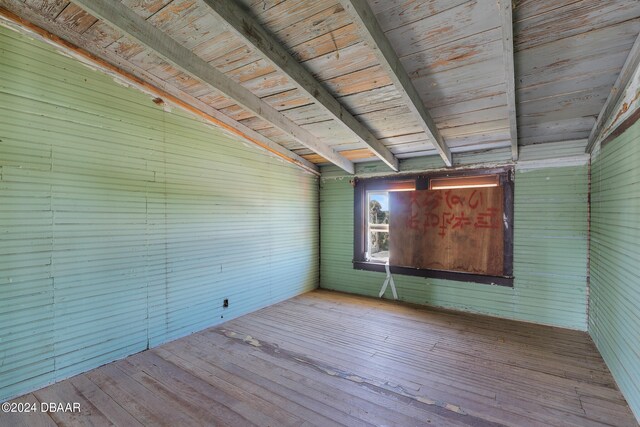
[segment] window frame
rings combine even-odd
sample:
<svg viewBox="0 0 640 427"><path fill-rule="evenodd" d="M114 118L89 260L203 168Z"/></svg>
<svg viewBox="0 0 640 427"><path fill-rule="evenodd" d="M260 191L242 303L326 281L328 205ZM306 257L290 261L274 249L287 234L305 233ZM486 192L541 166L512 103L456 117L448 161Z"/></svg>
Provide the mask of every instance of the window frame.
<svg viewBox="0 0 640 427"><path fill-rule="evenodd" d="M366 256L368 241L368 192L397 190L406 189L406 185L415 184L415 190L428 190L430 178L454 178L493 174L498 175L500 184L504 192L504 213L507 218L504 234L505 243L504 254L504 276L492 276L445 270L422 269L390 265L390 271L395 274L452 280L513 287L513 248L514 198L513 166L504 167L439 171L369 178L354 178L354 241L353 268L359 270L385 272L385 263L373 260L367 261Z"/></svg>
<svg viewBox="0 0 640 427"><path fill-rule="evenodd" d="M366 229L365 233L366 239L365 256L365 260L372 262L371 245L371 233L375 231L372 229L372 225L379 227L375 232L389 232L389 224L372 224L370 218L370 213L369 208L371 201L370 199L372 195L389 193L386 191L382 191L368 190L366 196L367 196L366 207L367 205L366 226L365 224Z"/></svg>

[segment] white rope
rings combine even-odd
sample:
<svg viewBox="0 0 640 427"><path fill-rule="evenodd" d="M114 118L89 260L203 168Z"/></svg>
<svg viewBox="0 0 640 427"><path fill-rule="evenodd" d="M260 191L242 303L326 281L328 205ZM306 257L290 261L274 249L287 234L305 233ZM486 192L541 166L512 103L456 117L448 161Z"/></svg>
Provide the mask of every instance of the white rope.
<svg viewBox="0 0 640 427"><path fill-rule="evenodd" d="M396 301L398 298L394 280L390 272L389 262L387 261L385 265L386 277L378 297L382 298L386 290L388 285L390 284L393 296Z"/></svg>

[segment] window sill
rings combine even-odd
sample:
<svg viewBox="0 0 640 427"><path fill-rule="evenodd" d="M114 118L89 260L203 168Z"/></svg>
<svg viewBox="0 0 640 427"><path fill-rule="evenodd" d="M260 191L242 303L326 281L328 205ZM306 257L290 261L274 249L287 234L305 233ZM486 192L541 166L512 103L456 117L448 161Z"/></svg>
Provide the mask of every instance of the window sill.
<svg viewBox="0 0 640 427"><path fill-rule="evenodd" d="M390 266L390 270L392 274L406 275L411 276L459 281L464 282L469 282L509 287L513 287L514 277L496 276L490 276L440 270L421 269L395 266ZM385 263L374 262L353 261L354 269L379 272L385 272Z"/></svg>

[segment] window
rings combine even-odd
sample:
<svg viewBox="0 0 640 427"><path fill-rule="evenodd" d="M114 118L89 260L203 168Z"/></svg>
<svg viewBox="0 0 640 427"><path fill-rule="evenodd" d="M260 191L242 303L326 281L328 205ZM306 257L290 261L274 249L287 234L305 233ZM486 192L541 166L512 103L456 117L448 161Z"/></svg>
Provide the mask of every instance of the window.
<svg viewBox="0 0 640 427"><path fill-rule="evenodd" d="M415 190L415 184L407 182L390 186L387 191L379 190L374 190L366 192L368 213L367 218L367 237L365 259L368 261L386 263L389 259L389 226L390 222L389 197L390 192L407 191Z"/></svg>
<svg viewBox="0 0 640 427"><path fill-rule="evenodd" d="M354 268L382 272L388 261L394 273L512 286L513 232L513 185L510 168L497 169L454 171L425 175L364 179L357 179L355 183Z"/></svg>
<svg viewBox="0 0 640 427"><path fill-rule="evenodd" d="M389 197L388 192L375 191L367 192L369 213L368 218L368 237L366 258L369 260L378 260L386 262L389 257Z"/></svg>

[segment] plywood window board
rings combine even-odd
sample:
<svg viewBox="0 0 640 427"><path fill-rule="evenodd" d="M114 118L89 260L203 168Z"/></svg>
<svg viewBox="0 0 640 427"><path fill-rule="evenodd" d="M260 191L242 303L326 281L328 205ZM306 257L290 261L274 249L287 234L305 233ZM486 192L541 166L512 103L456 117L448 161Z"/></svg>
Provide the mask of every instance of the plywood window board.
<svg viewBox="0 0 640 427"><path fill-rule="evenodd" d="M513 284L513 191L512 170L508 168L450 171L439 173L355 180L354 268L379 271L387 261L395 273L506 285Z"/></svg>

